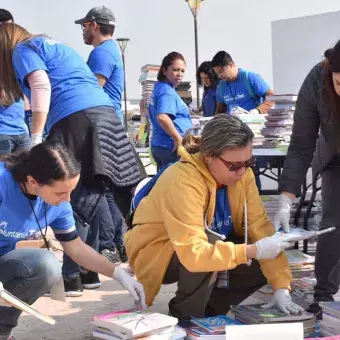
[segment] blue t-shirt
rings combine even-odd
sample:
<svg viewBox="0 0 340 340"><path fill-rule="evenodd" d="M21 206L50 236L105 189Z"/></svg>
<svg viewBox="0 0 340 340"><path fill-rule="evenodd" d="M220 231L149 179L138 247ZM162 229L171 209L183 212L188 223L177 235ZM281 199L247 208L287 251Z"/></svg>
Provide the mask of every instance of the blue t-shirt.
<svg viewBox="0 0 340 340"><path fill-rule="evenodd" d="M215 212L212 224L211 223L210 229L220 234L227 236L231 234L233 230L233 226L230 208L228 196L227 191L227 186L223 186L217 189L216 194L216 201Z"/></svg>
<svg viewBox="0 0 340 340"><path fill-rule="evenodd" d="M216 111L216 107L217 103L216 98L216 91L217 87L215 84L204 90L202 103L203 107L203 113L204 117L212 117L215 115Z"/></svg>
<svg viewBox="0 0 340 340"><path fill-rule="evenodd" d="M6 169L4 163L0 161L0 257L14 249L16 242L34 237L35 233L40 233L35 217L28 199L23 193L18 182L14 180L9 170ZM52 206L46 203L38 196L35 200L31 200L34 210L39 222L41 229L45 229L45 204L46 212L47 225L52 228L57 239L62 242L66 242L76 239L78 236L71 206L69 202L64 202L56 206Z"/></svg>
<svg viewBox="0 0 340 340"><path fill-rule="evenodd" d="M12 62L20 85L27 98L31 100L31 92L26 77L30 73L37 70L43 70L47 72L51 85L51 99L50 108L47 119L47 128L48 132L60 120L78 111L99 106L113 106L109 97L103 90L99 84L97 79L84 61L72 48L44 37L36 37L17 45L13 52Z"/></svg>
<svg viewBox="0 0 340 340"><path fill-rule="evenodd" d="M0 106L0 134L7 135L18 135L23 134L28 132L28 130L25 121L25 115L24 104L23 100L18 100L20 101L16 102L9 106Z"/></svg>
<svg viewBox="0 0 340 340"><path fill-rule="evenodd" d="M100 44L98 47L94 48L89 57L87 63L93 73L100 75L106 78L107 80L103 88L110 98L117 114L123 123L123 114L121 106L122 96L124 85L124 77L122 57L116 42L111 39L109 39Z"/></svg>
<svg viewBox="0 0 340 340"><path fill-rule="evenodd" d="M267 83L261 76L257 74L252 72L239 69L238 79L232 82L220 81L220 82L217 88L217 101L226 105L229 113L238 106L248 111L255 108L260 104L259 100L265 96L270 87ZM246 72L248 73L249 86L250 86L256 98L252 96L244 81L245 76L241 76Z"/></svg>
<svg viewBox="0 0 340 340"><path fill-rule="evenodd" d="M149 106L149 114L153 127L151 146L156 147L161 147L169 149L173 149L174 145L173 139L166 133L157 120L157 115L162 114L166 114L171 118L176 129L182 137L188 129L192 128L192 123L189 109L171 85L166 82L157 82L155 85Z"/></svg>

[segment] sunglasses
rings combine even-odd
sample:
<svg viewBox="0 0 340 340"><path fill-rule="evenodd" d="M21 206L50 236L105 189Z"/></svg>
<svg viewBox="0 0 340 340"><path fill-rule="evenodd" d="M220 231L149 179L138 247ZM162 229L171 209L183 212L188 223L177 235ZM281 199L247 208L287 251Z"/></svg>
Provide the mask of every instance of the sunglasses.
<svg viewBox="0 0 340 340"><path fill-rule="evenodd" d="M251 158L244 162L229 162L220 157L218 157L221 162L226 166L229 171L235 172L240 170L243 168L249 168L255 165L256 163L256 159L253 155Z"/></svg>

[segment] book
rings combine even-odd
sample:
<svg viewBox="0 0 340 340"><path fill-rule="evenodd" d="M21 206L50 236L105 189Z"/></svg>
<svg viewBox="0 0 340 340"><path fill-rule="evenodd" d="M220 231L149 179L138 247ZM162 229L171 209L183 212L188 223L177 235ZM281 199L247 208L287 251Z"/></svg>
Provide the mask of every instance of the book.
<svg viewBox="0 0 340 340"><path fill-rule="evenodd" d="M275 308L262 309L262 304L255 304L251 305L244 305L232 306L231 311L235 316L235 319L246 324L257 323L267 323L290 322L302 322L314 319L314 315L309 313L303 312L297 314L287 315Z"/></svg>
<svg viewBox="0 0 340 340"><path fill-rule="evenodd" d="M165 330L160 332L156 334L139 337L138 337L134 339L147 340L180 340L185 338L186 334L185 330L179 327L170 327L170 330ZM122 338L117 333L111 332L108 330L99 327L93 330L93 336L100 339L111 340L122 340Z"/></svg>
<svg viewBox="0 0 340 340"><path fill-rule="evenodd" d="M225 331L211 333L201 327L197 326L191 326L193 327L189 327L185 328L187 336L186 337L187 340L212 340L225 339Z"/></svg>
<svg viewBox="0 0 340 340"><path fill-rule="evenodd" d="M281 232L275 232L274 236L278 241L285 242L295 242L309 239L315 237L316 237L325 233L333 232L335 229L335 227L333 227L317 231L303 230L305 229L299 228L294 227L292 228L291 228L289 233Z"/></svg>
<svg viewBox="0 0 340 340"><path fill-rule="evenodd" d="M277 102L288 102L292 103L297 101L297 95L293 94L284 94L280 95L272 95L266 96L266 101Z"/></svg>
<svg viewBox="0 0 340 340"><path fill-rule="evenodd" d="M11 306L16 308L33 316L49 324L54 325L56 323L54 319L48 316L42 314L33 308L29 305L20 300L3 288L3 286L1 282L0 283L0 301L2 300L1 299Z"/></svg>
<svg viewBox="0 0 340 340"><path fill-rule="evenodd" d="M192 318L191 321L194 324L200 327L209 332L218 332L225 331L225 327L231 325L242 325L239 321L232 319L229 317L225 315L221 315L219 316L204 318Z"/></svg>
<svg viewBox="0 0 340 340"><path fill-rule="evenodd" d="M158 331L158 332L177 325L178 321L176 318L158 313L154 313L148 310L141 311L137 310L125 310L99 315L94 317L92 323L97 326L107 329L117 334L121 339L129 339L154 334Z"/></svg>

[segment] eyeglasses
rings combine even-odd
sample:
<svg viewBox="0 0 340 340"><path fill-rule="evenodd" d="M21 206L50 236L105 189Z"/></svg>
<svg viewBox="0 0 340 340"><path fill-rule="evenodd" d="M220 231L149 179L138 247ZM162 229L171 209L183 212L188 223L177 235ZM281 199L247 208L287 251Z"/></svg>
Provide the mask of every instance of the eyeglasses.
<svg viewBox="0 0 340 340"><path fill-rule="evenodd" d="M84 30L86 27L86 25L89 25L93 23L94 22L99 26L95 21L91 21L87 22L80 24L82 30Z"/></svg>
<svg viewBox="0 0 340 340"><path fill-rule="evenodd" d="M240 170L243 168L249 168L255 165L256 161L256 159L253 155L251 158L244 162L229 162L220 157L218 157L222 163L226 166L229 171L235 172Z"/></svg>

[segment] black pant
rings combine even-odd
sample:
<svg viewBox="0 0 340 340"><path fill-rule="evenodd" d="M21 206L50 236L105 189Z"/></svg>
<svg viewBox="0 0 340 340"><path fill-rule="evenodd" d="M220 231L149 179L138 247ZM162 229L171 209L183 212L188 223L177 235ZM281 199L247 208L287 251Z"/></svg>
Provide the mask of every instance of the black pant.
<svg viewBox="0 0 340 340"><path fill-rule="evenodd" d="M334 295L338 292L340 283L340 210L339 206L340 186L340 166L329 166L322 174L322 203L323 211L322 215L321 228L327 228L331 226L337 227L334 232L319 236L317 246L315 264L315 273L317 281L315 288L315 294L314 296L316 301L332 301Z"/></svg>
<svg viewBox="0 0 340 340"><path fill-rule="evenodd" d="M229 288L227 289L216 287L217 272L206 272L202 273L194 272L189 272L180 262L176 253L174 253L169 265L162 284L168 284L178 282L178 288L175 297L169 301L169 310L171 315L181 320L186 320L192 317L196 317L200 318L218 315L225 314L229 311L231 305L237 305L247 298L264 285L267 283L266 279L263 275L258 262L253 260L251 266L245 265L239 265L234 269L229 271ZM233 239L235 243L241 243L240 240ZM208 242L213 243L211 236Z"/></svg>

